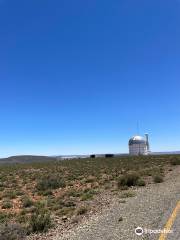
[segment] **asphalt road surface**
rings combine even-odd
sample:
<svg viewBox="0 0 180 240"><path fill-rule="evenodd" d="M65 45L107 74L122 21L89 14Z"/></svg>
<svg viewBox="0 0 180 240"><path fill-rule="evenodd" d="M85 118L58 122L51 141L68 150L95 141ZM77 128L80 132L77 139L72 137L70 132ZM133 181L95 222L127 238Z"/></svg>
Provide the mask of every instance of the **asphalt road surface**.
<svg viewBox="0 0 180 240"><path fill-rule="evenodd" d="M179 213L174 223L173 228L172 228L174 233L168 235L168 236L167 240L180 240L180 213Z"/></svg>
<svg viewBox="0 0 180 240"><path fill-rule="evenodd" d="M101 214L97 214L93 216L89 220L85 221L80 225L74 229L61 234L57 234L52 240L131 240L142 240L140 239L149 240L180 240L180 208L176 209L178 201L180 200L180 165L171 172L168 175L163 183L149 185L135 190L136 193L136 197L127 198L124 204L118 197L113 200L111 206L103 211ZM162 230L167 225L172 232L164 235L161 234L157 231ZM139 236L135 234L135 230L138 226L143 229L143 234Z"/></svg>
<svg viewBox="0 0 180 240"><path fill-rule="evenodd" d="M164 239L171 240L179 240L180 238L180 201L178 201L173 211L173 209L172 209L170 214L168 210L167 212L164 216L164 220L167 219L167 220L166 224L164 228L168 232L160 234L159 240L166 240Z"/></svg>

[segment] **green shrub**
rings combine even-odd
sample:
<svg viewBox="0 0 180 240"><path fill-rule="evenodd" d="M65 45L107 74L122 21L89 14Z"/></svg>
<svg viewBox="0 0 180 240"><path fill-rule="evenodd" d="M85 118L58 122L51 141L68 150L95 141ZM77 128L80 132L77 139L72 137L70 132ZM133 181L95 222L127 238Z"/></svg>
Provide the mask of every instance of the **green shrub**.
<svg viewBox="0 0 180 240"><path fill-rule="evenodd" d="M64 206L67 207L75 207L76 206L75 202L71 201L66 201L65 203L64 201Z"/></svg>
<svg viewBox="0 0 180 240"><path fill-rule="evenodd" d="M83 193L80 199L81 199L81 201L91 200L93 198L93 194L92 194L88 192L87 193Z"/></svg>
<svg viewBox="0 0 180 240"><path fill-rule="evenodd" d="M121 188L123 186L128 186L128 187L132 186L136 186L138 184L138 180L140 179L139 175L135 173L131 173L127 174L121 177L118 182L118 188Z"/></svg>
<svg viewBox="0 0 180 240"><path fill-rule="evenodd" d="M3 196L4 198L15 199L17 195L16 196L16 191L8 191L4 192Z"/></svg>
<svg viewBox="0 0 180 240"><path fill-rule="evenodd" d="M144 180L142 179L138 179L137 184L137 186L145 186L146 184Z"/></svg>
<svg viewBox="0 0 180 240"><path fill-rule="evenodd" d="M0 186L1 188L4 187L4 183L0 181Z"/></svg>
<svg viewBox="0 0 180 240"><path fill-rule="evenodd" d="M52 190L48 190L50 189L40 192L41 195L46 196L52 196L53 194Z"/></svg>
<svg viewBox="0 0 180 240"><path fill-rule="evenodd" d="M26 211L22 210L24 211L22 211L18 214L16 219L17 221L18 222L22 224L27 223L29 219L28 215L27 215Z"/></svg>
<svg viewBox="0 0 180 240"><path fill-rule="evenodd" d="M39 232L46 232L52 225L52 221L50 215L50 213L45 210L41 210L39 211L39 210L37 211L31 215L29 223L29 226L30 232L36 233Z"/></svg>
<svg viewBox="0 0 180 240"><path fill-rule="evenodd" d="M9 221L9 220L11 217L11 215L7 213L3 212L0 212L0 224L4 223L8 221Z"/></svg>
<svg viewBox="0 0 180 240"><path fill-rule="evenodd" d="M70 198L71 196L74 197L80 197L82 193L80 192L82 191L78 191L74 189L71 189L67 194Z"/></svg>
<svg viewBox="0 0 180 240"><path fill-rule="evenodd" d="M58 210L56 213L58 216L66 216L71 217L73 214L75 210L75 207L63 207L63 208Z"/></svg>
<svg viewBox="0 0 180 240"><path fill-rule="evenodd" d="M136 196L136 194L135 193L131 191L126 191L128 192L124 192L119 196L122 198L127 198Z"/></svg>
<svg viewBox="0 0 180 240"><path fill-rule="evenodd" d="M9 209L13 207L12 202L8 200L4 200L2 203L2 209Z"/></svg>
<svg viewBox="0 0 180 240"><path fill-rule="evenodd" d="M118 188L121 190L128 190L130 188L127 186L122 186L118 184Z"/></svg>
<svg viewBox="0 0 180 240"><path fill-rule="evenodd" d="M1 225L0 232L0 239L3 240L24 240L26 235L26 231L25 230L20 224L14 223L8 223L10 224L6 224L2 226Z"/></svg>
<svg viewBox="0 0 180 240"><path fill-rule="evenodd" d="M96 181L96 177L94 176L88 176L86 180L85 178L85 182L88 183L92 183Z"/></svg>
<svg viewBox="0 0 180 240"><path fill-rule="evenodd" d="M3 192L5 189L5 187L0 187L0 192Z"/></svg>
<svg viewBox="0 0 180 240"><path fill-rule="evenodd" d="M24 194L24 192L20 190L17 190L16 193L17 196L23 196Z"/></svg>
<svg viewBox="0 0 180 240"><path fill-rule="evenodd" d="M77 212L77 215L83 215L88 211L87 207L80 207Z"/></svg>
<svg viewBox="0 0 180 240"><path fill-rule="evenodd" d="M52 189L63 188L67 185L65 185L65 181L61 178L56 176L50 176L42 179L38 182L37 183L36 188L40 191L45 191L49 189Z"/></svg>
<svg viewBox="0 0 180 240"><path fill-rule="evenodd" d="M171 160L171 165L175 165L173 166L177 165L180 165L180 158L176 158L176 157Z"/></svg>
<svg viewBox="0 0 180 240"><path fill-rule="evenodd" d="M159 175L155 175L153 179L154 183L160 183L164 181L163 178L163 176Z"/></svg>
<svg viewBox="0 0 180 240"><path fill-rule="evenodd" d="M32 206L33 205L33 201L26 196L26 198L25 196L22 200L22 204L24 208L27 208Z"/></svg>
<svg viewBox="0 0 180 240"><path fill-rule="evenodd" d="M47 204L47 201L43 200L38 201L34 202L34 205L36 209L36 211L40 211L46 208Z"/></svg>

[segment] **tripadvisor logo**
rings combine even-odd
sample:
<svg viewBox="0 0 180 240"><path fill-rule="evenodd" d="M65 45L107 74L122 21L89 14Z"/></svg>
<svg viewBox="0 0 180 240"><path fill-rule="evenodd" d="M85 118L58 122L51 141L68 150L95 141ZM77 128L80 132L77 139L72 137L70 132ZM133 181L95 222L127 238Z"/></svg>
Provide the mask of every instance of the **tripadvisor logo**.
<svg viewBox="0 0 180 240"><path fill-rule="evenodd" d="M135 234L139 236L141 236L143 233L143 228L139 227L138 226L135 230Z"/></svg>
<svg viewBox="0 0 180 240"><path fill-rule="evenodd" d="M166 234L173 233L173 230L163 229L164 230L158 229L154 230L145 228L144 229L140 227L137 227L135 230L135 234L138 236L140 236L144 234L151 234L149 235L154 234L161 234L159 233L163 234Z"/></svg>

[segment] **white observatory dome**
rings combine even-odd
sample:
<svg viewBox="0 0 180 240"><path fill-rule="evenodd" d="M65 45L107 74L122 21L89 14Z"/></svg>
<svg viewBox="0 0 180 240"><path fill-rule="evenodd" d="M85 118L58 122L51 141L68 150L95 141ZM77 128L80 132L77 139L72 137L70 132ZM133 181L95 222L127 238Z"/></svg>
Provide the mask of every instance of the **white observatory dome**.
<svg viewBox="0 0 180 240"><path fill-rule="evenodd" d="M143 142L144 144L145 140L144 137L136 135L137 136L132 136L134 137L130 138L129 143L129 145L136 144L134 143L139 143Z"/></svg>
<svg viewBox="0 0 180 240"><path fill-rule="evenodd" d="M148 144L149 144L147 140L147 139L144 138L144 137L136 135L131 138L130 137L129 144L129 154L132 155L147 155L148 153Z"/></svg>

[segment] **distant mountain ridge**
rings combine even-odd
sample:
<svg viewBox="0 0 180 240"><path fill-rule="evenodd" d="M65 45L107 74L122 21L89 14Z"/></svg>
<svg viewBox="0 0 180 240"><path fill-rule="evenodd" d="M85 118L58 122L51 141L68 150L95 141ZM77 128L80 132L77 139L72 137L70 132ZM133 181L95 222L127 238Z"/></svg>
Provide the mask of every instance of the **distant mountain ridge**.
<svg viewBox="0 0 180 240"><path fill-rule="evenodd" d="M1 158L0 160L0 164L15 163L25 163L42 162L54 161L58 158L54 157L43 156L29 155L21 155L17 156L13 156L6 158Z"/></svg>
<svg viewBox="0 0 180 240"><path fill-rule="evenodd" d="M50 156L46 156L28 155L16 155L18 156L13 156L5 158L0 158L0 164L4 164L29 163L35 163L42 162L55 161L68 159L72 159L81 158L81 159L90 157L90 155L64 155ZM172 151L170 152L151 152L150 155L180 155L180 151ZM114 154L114 158L115 157L127 156L128 154L127 153L121 154ZM96 157L104 157L105 154L96 154Z"/></svg>

